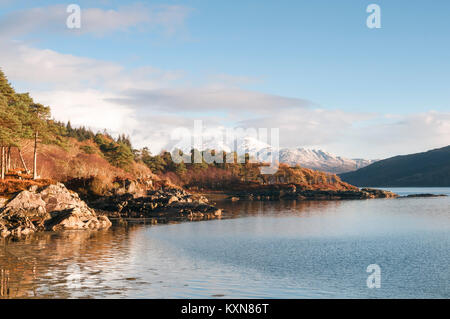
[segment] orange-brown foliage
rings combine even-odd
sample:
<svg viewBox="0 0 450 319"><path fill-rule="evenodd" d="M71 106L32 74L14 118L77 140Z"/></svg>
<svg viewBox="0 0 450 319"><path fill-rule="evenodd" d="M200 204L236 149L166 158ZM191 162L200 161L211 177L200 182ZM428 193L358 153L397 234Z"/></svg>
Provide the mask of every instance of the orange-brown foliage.
<svg viewBox="0 0 450 319"><path fill-rule="evenodd" d="M34 180L28 180L10 179L6 179L4 180L0 180L0 194L3 195L10 195L27 189L31 186L36 185L40 187L52 184L56 183L54 182L56 181L48 179Z"/></svg>
<svg viewBox="0 0 450 319"><path fill-rule="evenodd" d="M121 176L130 178L148 175L152 175L149 169L144 164L133 163L126 171L122 169L112 166L102 155L96 144L91 141L80 142L70 137L69 142L69 147L65 149L56 145L50 145L38 144L38 174L43 178L51 178L60 181L65 181L72 178L80 178L94 176L98 176L107 179L112 179L117 176ZM31 170L33 161L33 145L32 141L24 141L22 144L22 153L28 169ZM12 163L14 167L21 167L21 163L17 153L14 149L12 155ZM87 145L93 152L86 153L84 149Z"/></svg>
<svg viewBox="0 0 450 319"><path fill-rule="evenodd" d="M39 176L44 179L49 179L67 183L72 180L78 180L88 183L94 193L101 194L114 185L114 180L118 178L123 179L158 179L155 175L151 173L150 169L143 164L134 162L129 165L126 170L112 166L102 155L98 147L94 142L89 140L80 142L70 137L68 147L64 148L56 145L51 145L39 144L37 159ZM32 171L34 145L32 141L22 141L21 149L24 160L26 163L28 170ZM11 164L14 169L10 171L10 178L18 177L23 169L17 149L13 149L11 159ZM25 178L30 176L21 175Z"/></svg>
<svg viewBox="0 0 450 319"><path fill-rule="evenodd" d="M266 185L283 185L294 184L303 189L338 190L348 190L357 188L340 180L340 178L336 175L300 167L291 167L286 164L280 164L277 173L270 175L261 175L258 165L252 164L240 165L229 165L226 169L214 166L209 166L206 168L197 168L191 167L181 176L173 172L168 172L162 175L163 178L169 180L173 183L187 188L191 190L214 191L220 191L239 190L244 191L258 188L261 189Z"/></svg>

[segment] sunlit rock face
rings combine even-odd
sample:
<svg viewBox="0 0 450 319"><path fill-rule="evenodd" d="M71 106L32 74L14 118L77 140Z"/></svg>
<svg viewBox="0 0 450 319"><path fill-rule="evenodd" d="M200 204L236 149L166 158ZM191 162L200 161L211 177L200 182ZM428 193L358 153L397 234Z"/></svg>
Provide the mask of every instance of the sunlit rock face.
<svg viewBox="0 0 450 319"><path fill-rule="evenodd" d="M69 191L63 184L59 183L41 188L32 185L28 190L20 192L1 209L0 216L0 235L4 237L12 235L18 237L32 233L39 230L47 230L58 231L60 230L105 229L111 226L111 222L105 216L97 216L94 210L89 207L75 192Z"/></svg>

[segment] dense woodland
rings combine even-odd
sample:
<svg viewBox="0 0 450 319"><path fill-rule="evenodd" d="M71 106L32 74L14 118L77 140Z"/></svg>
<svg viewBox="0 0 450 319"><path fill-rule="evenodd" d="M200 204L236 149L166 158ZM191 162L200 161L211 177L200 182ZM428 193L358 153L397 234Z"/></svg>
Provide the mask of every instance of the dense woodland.
<svg viewBox="0 0 450 319"><path fill-rule="evenodd" d="M347 187L336 175L328 174L299 167L289 167L283 164L275 175L267 176L260 174L260 164L250 163L247 155L243 163L219 163L209 164L205 162L193 164L173 163L170 152L164 151L159 154L151 154L148 148L134 149L128 136L122 135L114 138L106 131L96 132L84 127L72 127L71 122L63 123L51 119L50 107L35 102L28 93L17 93L8 81L4 73L0 69L0 136L1 158L1 179L15 178L30 179L47 178L62 181L74 179L98 179L100 191L119 178L140 178L151 175L166 179L177 185L193 189L201 189L218 190L249 182L265 184L270 183L293 183L316 187L336 188ZM192 150L190 156L194 156L197 150Z"/></svg>

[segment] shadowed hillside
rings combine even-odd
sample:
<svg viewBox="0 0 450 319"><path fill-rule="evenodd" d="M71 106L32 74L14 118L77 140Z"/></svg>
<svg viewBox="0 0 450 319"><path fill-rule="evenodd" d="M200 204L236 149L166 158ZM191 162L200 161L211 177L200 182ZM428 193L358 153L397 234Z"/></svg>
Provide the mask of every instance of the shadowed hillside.
<svg viewBox="0 0 450 319"><path fill-rule="evenodd" d="M357 186L382 187L450 187L450 146L442 148L431 150L427 152L389 158L375 163L354 172L340 174L341 180Z"/></svg>

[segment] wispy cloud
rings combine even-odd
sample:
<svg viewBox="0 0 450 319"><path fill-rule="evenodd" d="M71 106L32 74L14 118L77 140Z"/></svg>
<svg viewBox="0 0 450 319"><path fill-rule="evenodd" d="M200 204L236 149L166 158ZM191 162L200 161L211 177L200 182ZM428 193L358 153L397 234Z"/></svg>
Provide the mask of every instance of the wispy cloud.
<svg viewBox="0 0 450 319"><path fill-rule="evenodd" d="M288 113L282 112L272 114L272 116L242 121L239 125L254 127L280 127L280 144L287 147L298 147L321 148L336 154L357 158L361 157L371 159L378 159L396 155L414 153L450 145L450 113L431 111L420 113L398 115L392 116L378 113L346 112L339 110L327 110L315 108L301 110L294 110Z"/></svg>
<svg viewBox="0 0 450 319"><path fill-rule="evenodd" d="M202 111L211 112L215 111L228 112L250 112L254 115L268 113L280 110L299 108L304 108L312 105L313 103L303 99L283 97L234 87L219 86L207 87L173 88L167 88L151 90L128 90L123 92L124 97L117 99L112 99L111 102L143 108L150 107L161 110L173 112L186 111Z"/></svg>
<svg viewBox="0 0 450 319"><path fill-rule="evenodd" d="M62 89L71 89L76 90L82 88L121 91L131 88L139 88L154 89L163 87L182 76L182 71L164 71L148 66L144 66L130 70L116 63L85 57L81 57L69 54L65 54L52 50L35 48L18 41L0 41L0 56L1 66L9 76L17 81L28 84L33 87L44 87L57 90Z"/></svg>
<svg viewBox="0 0 450 319"><path fill-rule="evenodd" d="M106 10L98 8L81 8L81 29L68 29L66 25L66 21L69 14L65 5L58 5L28 9L12 12L0 17L0 36L9 38L26 34L33 33L43 34L48 33L81 34L92 34L97 36L101 36L111 32L126 31L134 28L140 30L161 30L163 33L171 35L183 27L192 9L181 5L167 5L149 6L140 3L113 9Z"/></svg>

